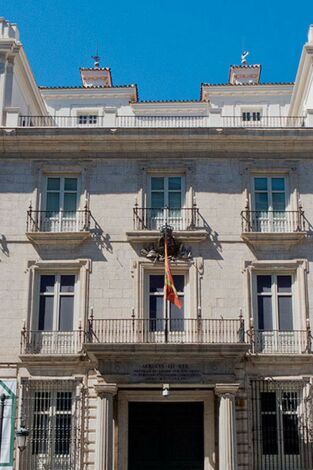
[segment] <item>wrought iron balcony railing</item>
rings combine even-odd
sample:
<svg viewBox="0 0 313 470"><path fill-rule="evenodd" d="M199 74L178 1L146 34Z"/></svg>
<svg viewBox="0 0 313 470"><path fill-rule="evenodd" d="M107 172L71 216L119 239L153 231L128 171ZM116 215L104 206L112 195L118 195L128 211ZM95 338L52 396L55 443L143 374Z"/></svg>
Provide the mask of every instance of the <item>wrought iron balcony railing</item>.
<svg viewBox="0 0 313 470"><path fill-rule="evenodd" d="M281 233L304 232L306 231L305 222L304 211L300 209L296 211L255 211L245 210L241 212L242 228L243 233L255 232L266 233Z"/></svg>
<svg viewBox="0 0 313 470"><path fill-rule="evenodd" d="M73 128L110 128L114 127L119 128L208 128L212 127L235 128L288 128L311 127L303 116L261 116L257 119L248 120L241 116L222 116L215 114L190 116L178 115L158 115L146 115L142 116L136 115L123 115L115 116L115 121L107 120L106 116L95 115L90 119L83 120L80 116L31 116L23 115L19 116L18 127L50 127Z"/></svg>
<svg viewBox="0 0 313 470"><path fill-rule="evenodd" d="M199 212L199 209L195 207L191 208L171 208L167 207L159 208L141 208L136 206L133 210L133 224L134 230L160 230L162 226L167 225L171 226L175 231L184 230L189 230L204 229L204 222Z"/></svg>
<svg viewBox="0 0 313 470"><path fill-rule="evenodd" d="M160 343L183 344L232 344L245 343L244 321L241 317L240 319L139 319L93 319L89 321L89 331L86 336L86 343L120 344L138 344L145 343L156 344Z"/></svg>
<svg viewBox="0 0 313 470"><path fill-rule="evenodd" d="M88 209L73 211L37 211L29 209L27 213L27 232L78 232L89 231L90 225L91 214Z"/></svg>
<svg viewBox="0 0 313 470"><path fill-rule="evenodd" d="M71 355L81 353L84 339L84 334L83 329L71 331L49 331L29 330L23 329L21 335L21 354L34 355Z"/></svg>
<svg viewBox="0 0 313 470"><path fill-rule="evenodd" d="M276 354L293 354L312 353L312 338L310 329L306 330L281 331L275 330L257 330L253 332L251 347L253 353Z"/></svg>

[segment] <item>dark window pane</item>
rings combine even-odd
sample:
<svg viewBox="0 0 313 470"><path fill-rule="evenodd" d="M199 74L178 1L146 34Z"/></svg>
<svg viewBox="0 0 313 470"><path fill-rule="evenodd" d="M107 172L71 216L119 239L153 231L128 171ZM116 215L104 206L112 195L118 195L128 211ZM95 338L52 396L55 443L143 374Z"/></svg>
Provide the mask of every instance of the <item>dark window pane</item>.
<svg viewBox="0 0 313 470"><path fill-rule="evenodd" d="M60 302L59 323L59 331L72 331L73 329L73 320L74 300L74 296L60 296Z"/></svg>
<svg viewBox="0 0 313 470"><path fill-rule="evenodd" d="M149 289L151 293L154 292L164 292L164 275L152 275L149 277L150 283L150 287Z"/></svg>
<svg viewBox="0 0 313 470"><path fill-rule="evenodd" d="M260 394L261 412L275 412L276 414L276 392L261 392Z"/></svg>
<svg viewBox="0 0 313 470"><path fill-rule="evenodd" d="M289 415L283 414L283 437L284 451L285 455L299 455L299 437L298 422L298 418L296 414L287 414Z"/></svg>
<svg viewBox="0 0 313 470"><path fill-rule="evenodd" d="M37 412L41 411L46 411L49 409L50 405L50 399L51 397L49 392L36 392L35 394L35 398L34 411Z"/></svg>
<svg viewBox="0 0 313 470"><path fill-rule="evenodd" d="M62 392L57 392L57 396L56 409L58 411L70 411L72 406L72 392L66 391Z"/></svg>
<svg viewBox="0 0 313 470"><path fill-rule="evenodd" d="M48 438L49 416L46 414L34 414L33 419L32 442L32 455L45 454L48 452Z"/></svg>
<svg viewBox="0 0 313 470"><path fill-rule="evenodd" d="M168 203L169 207L173 209L177 208L180 209L181 207L181 193L176 193L176 192L174 193L169 193L168 198ZM174 215L176 214L171 214ZM180 214L179 215L180 217Z"/></svg>
<svg viewBox="0 0 313 470"><path fill-rule="evenodd" d="M175 287L177 292L184 292L184 275L173 275L173 279Z"/></svg>
<svg viewBox="0 0 313 470"><path fill-rule="evenodd" d="M149 303L149 330L152 331L163 331L164 329L163 306L163 295L162 297L156 296L150 296Z"/></svg>
<svg viewBox="0 0 313 470"><path fill-rule="evenodd" d="M181 190L181 177L169 177L168 180L168 189L171 190Z"/></svg>
<svg viewBox="0 0 313 470"><path fill-rule="evenodd" d="M273 330L272 308L272 300L271 296L258 296L258 328L261 330L269 330L269 331Z"/></svg>
<svg viewBox="0 0 313 470"><path fill-rule="evenodd" d="M292 297L290 296L279 296L278 298L278 302L279 324L279 329L282 331L292 331L293 329L293 322L292 301Z"/></svg>
<svg viewBox="0 0 313 470"><path fill-rule="evenodd" d="M60 189L60 178L55 178L49 177L47 181L47 190L59 191Z"/></svg>
<svg viewBox="0 0 313 470"><path fill-rule="evenodd" d="M75 280L75 275L62 275L61 278L61 292L74 292Z"/></svg>
<svg viewBox="0 0 313 470"><path fill-rule="evenodd" d="M258 211L262 211L267 212L269 207L268 200L268 194L266 193L255 193L255 210Z"/></svg>
<svg viewBox="0 0 313 470"><path fill-rule="evenodd" d="M271 276L269 275L261 275L257 276L257 292L260 293L271 292L272 280Z"/></svg>
<svg viewBox="0 0 313 470"><path fill-rule="evenodd" d="M151 195L151 208L156 208L160 209L164 207L164 193L160 192L160 193L153 192ZM153 216L160 215L162 218L163 214L163 210L160 214L155 214L151 216Z"/></svg>
<svg viewBox="0 0 313 470"><path fill-rule="evenodd" d="M276 414L263 414L262 417L262 451L263 455L277 455L278 453L277 425L277 419Z"/></svg>
<svg viewBox="0 0 313 470"><path fill-rule="evenodd" d="M40 279L40 292L54 292L55 276L53 275L42 275Z"/></svg>
<svg viewBox="0 0 313 470"><path fill-rule="evenodd" d="M47 195L46 210L49 214L46 215L48 216L52 216L59 212L60 208L60 197L59 193L48 193Z"/></svg>
<svg viewBox="0 0 313 470"><path fill-rule="evenodd" d="M277 276L277 282L278 292L282 293L283 292L291 292L292 281L292 277L291 276L281 275L279 276Z"/></svg>
<svg viewBox="0 0 313 470"><path fill-rule="evenodd" d="M285 179L283 178L272 178L272 190L275 191L285 191Z"/></svg>
<svg viewBox="0 0 313 470"><path fill-rule="evenodd" d="M297 392L283 392L282 397L282 408L283 412L295 412L297 411L298 401L298 396Z"/></svg>
<svg viewBox="0 0 313 470"><path fill-rule="evenodd" d="M182 308L178 309L174 304L170 304L170 331L184 331L184 299L183 297L179 297L182 304Z"/></svg>
<svg viewBox="0 0 313 470"><path fill-rule="evenodd" d="M72 419L71 415L67 414L63 414L61 415L57 415L56 418L55 442L55 453L58 455L68 455L70 452L71 434L72 428L71 430Z"/></svg>
<svg viewBox="0 0 313 470"><path fill-rule="evenodd" d="M267 189L267 178L256 178L254 179L255 183L255 190L259 190L266 191Z"/></svg>
<svg viewBox="0 0 313 470"><path fill-rule="evenodd" d="M75 212L77 209L77 197L76 193L65 193L64 196L64 208L63 208L65 212Z"/></svg>
<svg viewBox="0 0 313 470"><path fill-rule="evenodd" d="M272 195L273 207L273 211L279 212L284 212L286 208L285 195L284 193L273 193Z"/></svg>
<svg viewBox="0 0 313 470"><path fill-rule="evenodd" d="M152 177L151 180L151 189L154 190L163 190L164 188L164 178L162 177Z"/></svg>
<svg viewBox="0 0 313 470"><path fill-rule="evenodd" d="M64 183L64 190L67 191L77 191L77 178L65 178Z"/></svg>
<svg viewBox="0 0 313 470"><path fill-rule="evenodd" d="M54 297L52 296L40 296L39 319L38 329L42 331L52 331L53 329L53 311Z"/></svg>

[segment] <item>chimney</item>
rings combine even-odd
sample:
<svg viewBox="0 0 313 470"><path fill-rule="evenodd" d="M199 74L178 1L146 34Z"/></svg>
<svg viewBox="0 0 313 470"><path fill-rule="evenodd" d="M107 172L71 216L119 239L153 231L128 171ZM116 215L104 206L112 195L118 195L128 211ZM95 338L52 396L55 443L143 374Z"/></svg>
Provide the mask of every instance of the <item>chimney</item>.
<svg viewBox="0 0 313 470"><path fill-rule="evenodd" d="M312 23L309 27L308 34L308 43L313 44L313 25Z"/></svg>
<svg viewBox="0 0 313 470"><path fill-rule="evenodd" d="M253 85L258 84L260 80L261 68L261 64L257 64L253 65L231 65L229 75L229 83L232 85L246 85L250 84Z"/></svg>
<svg viewBox="0 0 313 470"><path fill-rule="evenodd" d="M85 88L100 87L112 87L112 81L111 72L110 68L104 68L94 67L92 68L80 68L80 71L82 83Z"/></svg>

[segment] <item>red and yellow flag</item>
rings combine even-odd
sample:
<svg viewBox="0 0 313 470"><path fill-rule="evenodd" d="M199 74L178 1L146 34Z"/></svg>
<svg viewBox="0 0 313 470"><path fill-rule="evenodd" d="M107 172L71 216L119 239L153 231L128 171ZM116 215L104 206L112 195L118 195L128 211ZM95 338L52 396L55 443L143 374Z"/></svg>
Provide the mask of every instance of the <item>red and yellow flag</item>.
<svg viewBox="0 0 313 470"><path fill-rule="evenodd" d="M170 269L168 257L168 252L167 241L165 238L164 242L165 254L165 296L166 300L168 300L173 304L174 304L180 309L182 308L182 304L177 294L177 292L174 284L172 275Z"/></svg>

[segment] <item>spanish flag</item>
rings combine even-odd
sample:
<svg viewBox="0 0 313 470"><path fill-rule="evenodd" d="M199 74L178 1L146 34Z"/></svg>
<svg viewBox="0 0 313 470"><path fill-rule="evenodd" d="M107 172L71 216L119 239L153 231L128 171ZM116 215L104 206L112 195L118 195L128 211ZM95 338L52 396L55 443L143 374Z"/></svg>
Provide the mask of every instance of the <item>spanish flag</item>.
<svg viewBox="0 0 313 470"><path fill-rule="evenodd" d="M176 288L175 288L172 275L170 269L168 257L168 252L167 241L165 238L164 242L165 256L165 296L166 300L168 300L173 304L174 304L180 309L182 308L182 304L177 294Z"/></svg>

